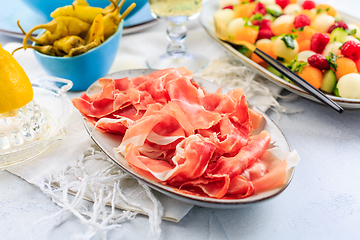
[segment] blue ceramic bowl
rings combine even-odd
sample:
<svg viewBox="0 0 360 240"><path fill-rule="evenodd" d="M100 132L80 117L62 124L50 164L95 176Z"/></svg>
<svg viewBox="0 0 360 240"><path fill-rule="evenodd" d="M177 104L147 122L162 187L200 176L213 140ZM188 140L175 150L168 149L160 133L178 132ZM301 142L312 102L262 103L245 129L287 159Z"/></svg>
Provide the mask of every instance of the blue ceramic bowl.
<svg viewBox="0 0 360 240"><path fill-rule="evenodd" d="M46 55L34 50L36 59L48 75L67 79L73 81L73 86L70 91L84 91L94 82L108 73L115 59L122 35L123 27L123 21L121 21L116 32L100 45L92 49L85 53L72 57L58 57Z"/></svg>
<svg viewBox="0 0 360 240"><path fill-rule="evenodd" d="M50 20L51 20L50 14L57 8L60 7L72 4L73 0L22 0L24 3L40 14L44 15L44 16ZM147 0L126 0L121 10L121 13L127 9L133 2L136 3L136 7L131 11L125 19L129 18L130 17L140 10L147 2ZM109 5L111 1L105 0L87 0L90 6L103 8Z"/></svg>

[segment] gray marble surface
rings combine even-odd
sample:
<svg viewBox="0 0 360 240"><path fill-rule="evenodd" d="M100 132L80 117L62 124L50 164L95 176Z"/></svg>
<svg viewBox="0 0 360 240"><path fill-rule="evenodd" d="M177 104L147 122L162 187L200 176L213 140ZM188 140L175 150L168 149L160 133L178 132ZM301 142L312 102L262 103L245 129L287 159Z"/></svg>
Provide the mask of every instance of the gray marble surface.
<svg viewBox="0 0 360 240"><path fill-rule="evenodd" d="M360 219L360 110L347 110L340 114L325 106L303 98L299 97L291 101L279 100L281 104L291 109L302 109L301 113L286 115L269 109L267 113L281 129L288 139L293 148L297 150L301 158L301 162L296 169L295 175L289 187L282 194L266 202L244 208L233 210L223 210L195 207L178 223L163 221L161 225L162 232L160 238L173 240L184 239L208 240L231 239L360 239L359 225ZM30 239L31 235L37 237L32 239L71 239L78 233L83 233L87 227L81 224L74 216L64 223L49 231L46 227L37 226L36 221L43 217L59 211L60 207L55 204L36 187L16 176L6 171L0 171L0 240L19 239ZM108 239L154 239L150 231L147 217L137 216L134 220L124 223L120 229L111 231L107 235ZM342 1L327 1L342 10L356 16L360 5L356 0L346 0ZM18 40L0 34L0 44ZM198 23L194 21L189 28L193 31L203 31ZM165 25L160 25L145 31L154 31ZM92 239L102 239L103 235L99 234ZM211 41L208 37L204 34L204 39Z"/></svg>

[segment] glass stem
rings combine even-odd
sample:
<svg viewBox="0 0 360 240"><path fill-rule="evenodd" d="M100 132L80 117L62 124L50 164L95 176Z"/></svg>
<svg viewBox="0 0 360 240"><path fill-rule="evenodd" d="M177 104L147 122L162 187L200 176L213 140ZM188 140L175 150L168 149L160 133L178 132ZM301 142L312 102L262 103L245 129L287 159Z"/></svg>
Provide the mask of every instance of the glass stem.
<svg viewBox="0 0 360 240"><path fill-rule="evenodd" d="M167 29L167 36L170 43L167 48L167 54L172 56L175 57L180 56L178 57L183 56L187 54L187 48L185 44L184 45L185 38L187 34L187 29L185 25L185 22L169 22L169 26Z"/></svg>

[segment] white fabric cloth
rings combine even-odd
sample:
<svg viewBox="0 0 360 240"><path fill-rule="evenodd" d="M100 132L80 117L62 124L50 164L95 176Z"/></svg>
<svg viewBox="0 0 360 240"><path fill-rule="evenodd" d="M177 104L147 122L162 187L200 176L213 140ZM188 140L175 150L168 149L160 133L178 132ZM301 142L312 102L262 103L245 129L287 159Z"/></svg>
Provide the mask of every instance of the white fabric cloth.
<svg viewBox="0 0 360 240"><path fill-rule="evenodd" d="M134 214L127 211L116 213L115 207L148 215L153 232L158 235L160 231L161 218L177 222L191 210L192 206L151 190L144 184L133 179L125 174L102 153L96 147L92 142L83 125L80 113L75 109L66 128L66 138L53 146L34 160L25 164L8 169L12 173L39 187L43 192L64 209L56 215L61 218L70 213L74 214L85 224L90 226L89 237L98 230L104 231L110 227L117 227L119 222L133 218ZM197 74L204 78L230 88L243 87L249 96L251 101L265 110L273 106L277 106L276 97L282 89L268 82L264 83L256 74L232 59L200 28L193 22L189 22L188 48L196 54L207 52L213 53L208 67ZM148 57L155 54L160 54L165 50L167 43L165 36L165 26L132 35L123 36L117 56L109 73L127 69L147 68L145 62ZM36 61L32 50L20 50L13 55L24 69L31 80L45 73ZM83 198L90 199L94 202L92 211L84 210ZM2 47L10 52L21 45L17 43L9 43ZM69 92L68 96L72 98L80 95L80 93ZM111 210L107 211L104 204L112 206ZM67 193L73 193L76 197L70 198ZM194 47L200 43L201 38L201 49ZM114 222L114 217L119 220Z"/></svg>
<svg viewBox="0 0 360 240"><path fill-rule="evenodd" d="M96 147L92 142L83 125L81 114L74 108L73 113L66 127L66 138L53 146L34 160L30 162L8 169L12 173L19 176L27 181L40 187L43 186L44 178L49 179L51 178L53 182L59 184L58 180L61 178L60 174L67 178L71 186L76 182L76 178L82 178L96 174L98 177L101 173L96 170L103 170L108 168L113 165L104 154L97 152L93 154L90 152L98 151ZM153 209L154 207L150 195L146 193L145 189L132 180L127 180L122 182L122 188L129 192L129 196L137 196L134 203L129 204L124 201L119 200L114 203L116 207L130 210L144 214L149 215L146 209ZM188 204L175 200L164 195L155 193L165 210L162 215L163 219L178 222L193 206ZM36 61L32 50L28 51L20 50L13 55L21 65L32 80L45 73L41 67ZM81 174L70 171L71 167L79 167L83 162L86 158L86 169ZM9 43L3 47L10 52L21 45L18 43ZM77 192L76 187L69 187L70 192ZM112 170L117 171L118 167L114 165ZM58 174L57 178L51 177L52 174ZM79 95L75 93L69 93L70 96ZM92 198L90 195L86 198Z"/></svg>

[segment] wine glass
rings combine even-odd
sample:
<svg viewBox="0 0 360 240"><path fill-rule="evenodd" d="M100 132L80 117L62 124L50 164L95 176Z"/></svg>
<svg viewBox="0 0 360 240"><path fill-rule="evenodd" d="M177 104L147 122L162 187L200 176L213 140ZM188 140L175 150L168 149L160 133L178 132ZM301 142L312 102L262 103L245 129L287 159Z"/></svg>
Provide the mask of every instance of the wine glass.
<svg viewBox="0 0 360 240"><path fill-rule="evenodd" d="M202 4L202 0L149 0L151 12L154 17L166 20L169 24L167 31L167 36L170 42L167 48L166 53L160 56L152 57L147 60L147 64L149 68L157 69L185 67L190 70L195 71L205 67L208 62L207 58L191 54L184 43L187 33L187 29L185 25L186 21L193 19L199 16Z"/></svg>

